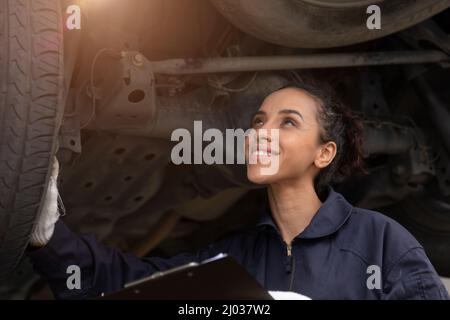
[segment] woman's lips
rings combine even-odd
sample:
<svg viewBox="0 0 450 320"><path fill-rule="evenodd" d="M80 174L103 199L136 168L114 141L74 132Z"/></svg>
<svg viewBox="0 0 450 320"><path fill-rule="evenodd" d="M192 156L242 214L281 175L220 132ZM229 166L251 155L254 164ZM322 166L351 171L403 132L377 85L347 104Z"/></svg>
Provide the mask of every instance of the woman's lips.
<svg viewBox="0 0 450 320"><path fill-rule="evenodd" d="M275 151L271 151L270 149L266 149L264 150L252 150L251 155L253 159L253 163L257 163L268 164L276 157L279 156L279 152Z"/></svg>
<svg viewBox="0 0 450 320"><path fill-rule="evenodd" d="M259 145L255 148L252 148L251 152L253 155L268 156L275 156L279 155L279 151L277 150L272 150L270 146L265 146Z"/></svg>

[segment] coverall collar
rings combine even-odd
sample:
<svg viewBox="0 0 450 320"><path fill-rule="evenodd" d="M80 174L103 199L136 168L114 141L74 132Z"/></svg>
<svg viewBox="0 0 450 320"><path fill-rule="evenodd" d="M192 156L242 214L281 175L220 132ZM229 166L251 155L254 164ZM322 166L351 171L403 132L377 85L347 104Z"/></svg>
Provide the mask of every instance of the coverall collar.
<svg viewBox="0 0 450 320"><path fill-rule="evenodd" d="M341 226L345 223L350 216L353 208L340 193L335 192L331 186L328 186L328 194L326 199L313 218L308 226L298 235L294 238L309 239L319 238L330 235L339 230ZM281 235L278 227L272 217L270 207L268 206L256 226L269 226L273 228Z"/></svg>

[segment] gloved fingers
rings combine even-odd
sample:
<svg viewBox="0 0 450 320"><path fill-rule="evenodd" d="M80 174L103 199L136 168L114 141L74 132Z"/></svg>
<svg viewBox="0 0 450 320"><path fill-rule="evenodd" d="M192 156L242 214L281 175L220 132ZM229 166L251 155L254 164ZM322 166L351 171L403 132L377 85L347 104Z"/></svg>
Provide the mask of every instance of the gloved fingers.
<svg viewBox="0 0 450 320"><path fill-rule="evenodd" d="M58 161L56 157L55 156L53 160L52 171L47 188L47 190L44 201L43 208L42 212L56 212L58 209L58 196L57 179L59 172L59 165Z"/></svg>
<svg viewBox="0 0 450 320"><path fill-rule="evenodd" d="M58 194L57 183L56 179L52 175L49 180L49 184L48 184L46 196L45 195L43 210L50 212L56 212L58 208Z"/></svg>
<svg viewBox="0 0 450 320"><path fill-rule="evenodd" d="M59 164L58 159L54 155L53 161L51 177L56 181L59 173Z"/></svg>
<svg viewBox="0 0 450 320"><path fill-rule="evenodd" d="M59 171L59 164L55 157L53 161L52 170L44 198L43 203L32 232L30 236L30 244L37 246L44 246L50 239L53 233L55 224L60 216L58 208L58 199L59 195L57 185L57 178Z"/></svg>

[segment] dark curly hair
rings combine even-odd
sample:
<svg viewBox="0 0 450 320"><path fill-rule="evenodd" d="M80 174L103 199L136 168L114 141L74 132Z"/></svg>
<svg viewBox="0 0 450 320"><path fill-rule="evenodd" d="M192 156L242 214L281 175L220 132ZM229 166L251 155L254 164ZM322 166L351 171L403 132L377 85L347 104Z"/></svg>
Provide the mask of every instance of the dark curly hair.
<svg viewBox="0 0 450 320"><path fill-rule="evenodd" d="M274 91L278 91L285 88L295 88L304 91L317 101L318 108L317 113L317 120L321 128L320 137L321 143L325 143L329 141L334 141L337 146L337 153L330 165L320 171L314 180L314 185L317 193L322 194L326 189L329 184L341 182L357 172L365 172L364 166L363 137L363 127L360 118L351 111L338 97L336 93L329 84L315 80L306 81L291 81Z"/></svg>

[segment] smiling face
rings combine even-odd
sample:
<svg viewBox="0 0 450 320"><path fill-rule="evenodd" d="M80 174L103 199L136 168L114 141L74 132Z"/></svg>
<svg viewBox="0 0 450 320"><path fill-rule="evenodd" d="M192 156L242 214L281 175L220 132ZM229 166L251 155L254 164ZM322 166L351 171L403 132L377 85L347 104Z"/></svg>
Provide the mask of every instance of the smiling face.
<svg viewBox="0 0 450 320"><path fill-rule="evenodd" d="M331 163L336 153L336 144L331 141L322 143L320 137L321 128L317 118L317 113L320 105L318 100L301 89L293 88L284 88L269 95L264 101L259 110L254 116L252 122L252 128L256 130L256 143L252 144L246 139L247 176L250 181L260 184L269 184L291 180L307 179L312 183L316 174ZM274 174L268 175L262 174L262 170L268 167L267 161L273 161L277 157L278 169ZM279 142L277 146L270 148L272 139L275 137L273 129L277 129ZM248 161L252 155L256 157L256 163Z"/></svg>

